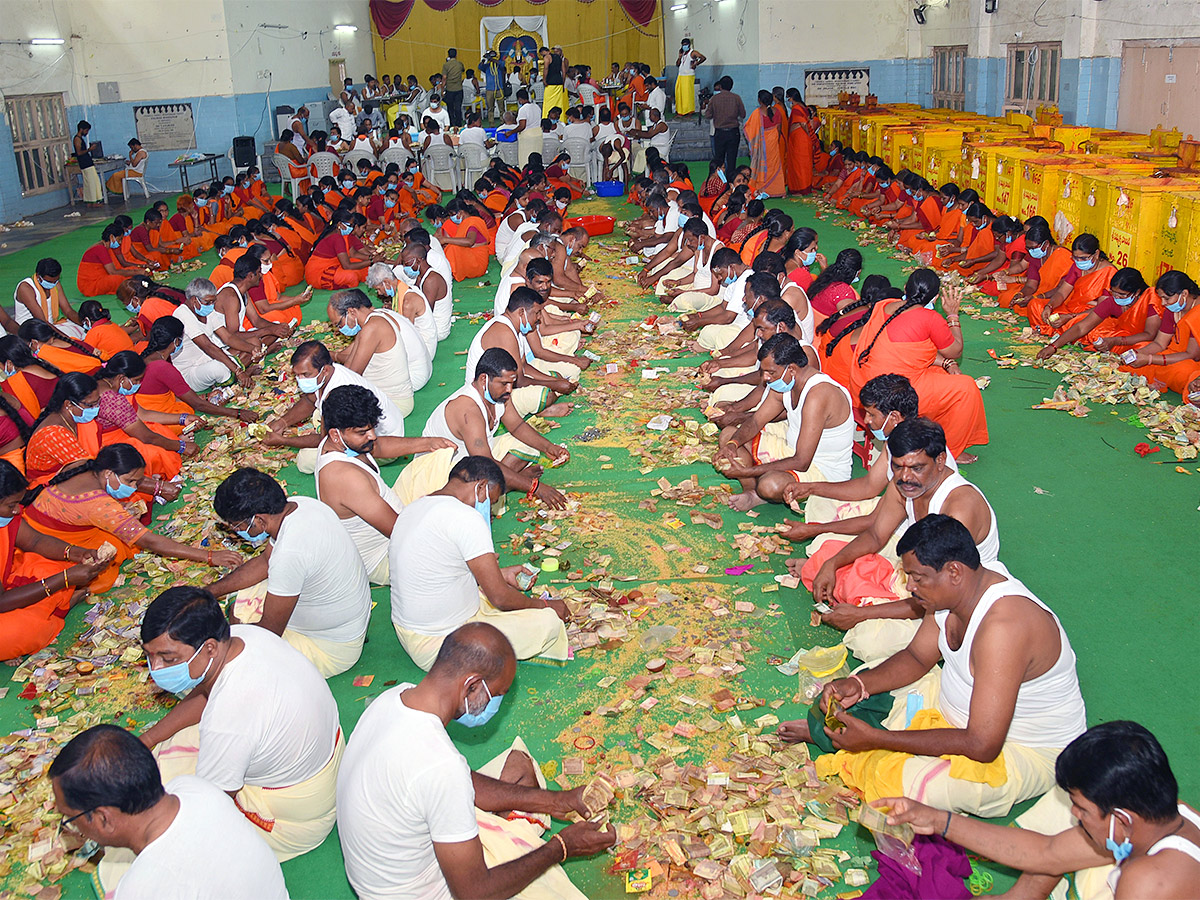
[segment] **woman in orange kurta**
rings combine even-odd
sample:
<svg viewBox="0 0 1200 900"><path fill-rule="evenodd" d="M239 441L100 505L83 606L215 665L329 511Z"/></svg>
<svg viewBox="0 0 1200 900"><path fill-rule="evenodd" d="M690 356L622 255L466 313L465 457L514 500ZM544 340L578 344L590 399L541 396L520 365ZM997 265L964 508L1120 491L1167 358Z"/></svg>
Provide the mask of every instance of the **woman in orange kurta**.
<svg viewBox="0 0 1200 900"><path fill-rule="evenodd" d="M799 91L794 88L789 88L786 95L792 104L788 127L786 181L789 192L805 195L811 192L813 184L813 155L811 122L806 105L802 101Z"/></svg>
<svg viewBox="0 0 1200 900"><path fill-rule="evenodd" d="M134 351L134 343L128 331L123 327L113 323L108 312L98 301L88 300L80 305L80 316L88 327L84 342L90 346L95 348L101 360L106 361L119 352L126 350Z"/></svg>
<svg viewBox="0 0 1200 900"><path fill-rule="evenodd" d="M877 303L859 338L851 370L851 393L857 406L861 387L877 375L898 374L906 376L919 396L921 414L941 424L946 434L947 448L960 461L967 447L988 443L988 433L982 395L973 378L960 372L954 360L962 353L962 337L957 325L958 293L940 292L950 322L924 304L938 298L941 287L939 277L930 269L918 269L909 278L904 290L905 300L893 300Z"/></svg>
<svg viewBox="0 0 1200 900"><path fill-rule="evenodd" d="M1077 275L1073 283L1068 283L1066 279L1044 299L1036 297L1030 301L1026 313L1032 326L1044 335L1056 333L1066 326L1070 317L1091 309L1106 291L1117 269L1100 249L1099 242L1092 234L1082 234L1073 241L1071 254Z"/></svg>
<svg viewBox="0 0 1200 900"><path fill-rule="evenodd" d="M750 190L751 194L757 196L763 194L772 197L783 197L786 193L783 159L780 146L781 122L775 109L774 100L770 92L763 90L758 93L759 106L750 113L742 129L750 147L753 173Z"/></svg>
<svg viewBox="0 0 1200 900"><path fill-rule="evenodd" d="M327 228L314 247L305 267L305 279L310 286L317 289L330 290L358 287L365 279L373 257L369 254L352 254L349 239L356 230L360 238L365 228L365 218L349 212L340 211L334 215L333 223ZM355 218L362 219L361 223L356 223Z"/></svg>
<svg viewBox="0 0 1200 900"><path fill-rule="evenodd" d="M26 479L13 465L0 459L0 515L9 520L0 529L0 658L11 659L39 651L52 642L60 633L68 610L87 595L81 587L90 584L103 568L95 559L92 551L43 534L30 527L22 515L22 506L28 486Z"/></svg>
<svg viewBox="0 0 1200 900"><path fill-rule="evenodd" d="M29 344L35 356L64 372L82 372L90 374L99 369L101 362L86 345L70 339L44 321L36 319L30 319L21 324L17 335Z"/></svg>
<svg viewBox="0 0 1200 900"><path fill-rule="evenodd" d="M1163 274L1154 285L1157 299L1164 309L1160 331L1151 343L1137 350L1134 364L1120 368L1144 376L1153 388L1173 390L1194 405L1199 403L1200 377L1200 288L1192 278L1180 271L1172 270Z"/></svg>
<svg viewBox="0 0 1200 900"><path fill-rule="evenodd" d="M482 276L486 273L489 261L488 241L488 230L483 220L477 216L468 214L460 202L456 200L447 205L447 217L442 223L438 236L451 267L454 280L459 281L469 278Z"/></svg>
<svg viewBox="0 0 1200 900"><path fill-rule="evenodd" d="M95 458L65 470L40 492L26 510L25 515L29 525L38 531L74 545L95 550L107 543L116 550L116 555L90 586L92 593L103 593L116 582L121 564L142 549L166 557L207 563L215 567L235 567L241 563L241 556L230 551L184 545L150 531L139 521L138 516L148 517L144 501L137 500L137 488L146 479L144 462L137 450L127 444L118 444L101 449Z"/></svg>

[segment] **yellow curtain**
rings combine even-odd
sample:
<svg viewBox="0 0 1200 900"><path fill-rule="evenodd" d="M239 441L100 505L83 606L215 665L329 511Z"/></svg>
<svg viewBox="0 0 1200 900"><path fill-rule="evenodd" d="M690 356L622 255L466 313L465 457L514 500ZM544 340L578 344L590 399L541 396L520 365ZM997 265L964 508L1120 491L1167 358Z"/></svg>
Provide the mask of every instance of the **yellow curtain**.
<svg viewBox="0 0 1200 900"><path fill-rule="evenodd" d="M403 79L413 73L427 89L430 74L440 73L449 47L457 48L459 58L467 68L477 68L479 61L479 23L482 16L546 16L549 42L563 46L569 64L589 64L597 81L606 76L612 62L638 61L648 64L657 74L664 66L662 3L658 5L654 20L639 30L614 0L551 0L538 4L522 0L506 0L494 6L485 7L471 0L461 0L447 12L436 12L422 0L417 0L404 26L391 38L384 42L372 22L372 38L377 78L387 74Z"/></svg>

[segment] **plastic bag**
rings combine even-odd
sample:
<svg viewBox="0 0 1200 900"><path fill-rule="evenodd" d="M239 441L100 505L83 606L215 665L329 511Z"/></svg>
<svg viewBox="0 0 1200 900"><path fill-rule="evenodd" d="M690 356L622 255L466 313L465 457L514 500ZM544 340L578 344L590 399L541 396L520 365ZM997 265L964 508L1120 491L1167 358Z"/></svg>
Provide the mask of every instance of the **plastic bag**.
<svg viewBox="0 0 1200 900"><path fill-rule="evenodd" d="M907 870L918 876L922 874L922 867L913 847L915 833L910 824L890 825L887 821L887 813L867 804L863 804L859 810L858 822L872 833L879 851L894 860Z"/></svg>

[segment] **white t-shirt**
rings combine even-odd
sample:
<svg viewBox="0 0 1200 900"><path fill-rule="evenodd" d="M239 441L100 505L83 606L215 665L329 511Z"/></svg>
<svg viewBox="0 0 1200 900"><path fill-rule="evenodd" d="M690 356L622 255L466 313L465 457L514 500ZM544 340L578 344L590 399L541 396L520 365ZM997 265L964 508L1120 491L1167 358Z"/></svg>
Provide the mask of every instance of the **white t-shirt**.
<svg viewBox="0 0 1200 900"><path fill-rule="evenodd" d="M540 106L534 103L530 102L521 106L517 114L518 124L520 124L523 120L526 124L525 132L534 131L540 131L540 124L542 117L542 111Z"/></svg>
<svg viewBox="0 0 1200 900"><path fill-rule="evenodd" d="M419 127L424 118L428 117L438 122L443 131L450 127L450 116L448 111L444 105L440 105L436 110L430 107L425 108L420 114L421 119L418 123Z"/></svg>
<svg viewBox="0 0 1200 900"><path fill-rule="evenodd" d="M564 136L565 140L573 140L578 139L590 142L593 136L593 128L590 124L581 122L572 122L565 125Z"/></svg>
<svg viewBox="0 0 1200 900"><path fill-rule="evenodd" d="M439 717L405 706L402 694L414 686L405 682L386 691L372 702L357 722L340 764L337 787L338 830L347 876L359 897L368 900L451 900L452 896L436 858L433 843L462 843L478 836L471 768L449 737Z"/></svg>
<svg viewBox="0 0 1200 900"><path fill-rule="evenodd" d="M330 112L328 117L331 124L338 126L340 134L343 139L348 141L354 138L355 134L356 126L355 116L345 108L339 105Z"/></svg>
<svg viewBox="0 0 1200 900"><path fill-rule="evenodd" d="M276 596L299 596L286 627L291 631L337 643L347 643L360 639L366 632L370 614L370 589L362 559L354 542L331 507L314 498L297 496L288 499L298 507L283 518L278 537L273 540L268 567L267 590Z"/></svg>
<svg viewBox="0 0 1200 900"><path fill-rule="evenodd" d="M166 791L179 799L180 806L174 818L163 833L143 848L116 886L115 900L145 900L170 897L179 900L205 900L216 897L232 900L287 900L288 894L280 866L269 846L226 794L203 779L193 775L182 775L165 784Z"/></svg>
<svg viewBox="0 0 1200 900"><path fill-rule="evenodd" d="M467 563L479 557L495 552L490 525L474 508L453 497L432 495L414 501L399 514L391 536L389 551L390 570L393 574L391 589L392 623L421 634L446 635L474 616L480 608L479 587Z"/></svg>
<svg viewBox="0 0 1200 900"><path fill-rule="evenodd" d="M384 391L362 376L340 363L335 363L329 382L314 395L309 395L315 402L319 413L324 397L335 388L345 385L358 385L371 391L378 401L382 410L382 415L376 429L378 436L404 436L404 417L400 410Z"/></svg>
<svg viewBox="0 0 1200 900"><path fill-rule="evenodd" d="M313 663L275 634L256 625L231 625L231 633L246 644L239 655L225 664L209 695L199 723L199 753L195 773L224 791L235 791L248 784L274 789L298 784L316 775L331 759L339 728L338 708L328 685Z"/></svg>
<svg viewBox="0 0 1200 900"><path fill-rule="evenodd" d="M666 100L666 94L664 89L660 86L656 86L647 96L646 105L648 109L653 108L658 109L660 114L665 112Z"/></svg>
<svg viewBox="0 0 1200 900"><path fill-rule="evenodd" d="M459 135L459 144L475 144L482 147L486 147L487 133L481 126L464 128Z"/></svg>

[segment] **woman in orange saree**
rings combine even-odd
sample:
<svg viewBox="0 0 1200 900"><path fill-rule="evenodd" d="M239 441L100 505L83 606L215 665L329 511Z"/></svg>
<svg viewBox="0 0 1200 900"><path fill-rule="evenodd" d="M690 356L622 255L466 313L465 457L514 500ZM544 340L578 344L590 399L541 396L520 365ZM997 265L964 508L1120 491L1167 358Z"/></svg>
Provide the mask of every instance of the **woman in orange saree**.
<svg viewBox="0 0 1200 900"><path fill-rule="evenodd" d="M318 239L306 264L305 275L307 283L315 289L332 290L358 287L365 279L372 260L371 256L352 251L349 240L356 230L360 235L365 227L365 218L352 213L339 211L334 216L333 222Z"/></svg>
<svg viewBox="0 0 1200 900"><path fill-rule="evenodd" d="M183 323L173 315L157 320L150 330L146 347L142 354L145 364L145 372L133 397L139 410L150 410L169 415L172 422L179 421L179 416L186 423L189 417L198 413L210 416L233 418L246 423L258 422L259 416L253 409L228 407L212 403L192 389L172 361L172 357L185 340ZM172 425L170 431L182 433L184 425Z"/></svg>
<svg viewBox="0 0 1200 900"><path fill-rule="evenodd" d="M442 223L438 236L450 265L455 282L481 276L486 273L490 258L489 251L488 229L483 220L475 215L470 215L461 202L453 199L446 209L448 216Z"/></svg>
<svg viewBox="0 0 1200 900"><path fill-rule="evenodd" d="M934 203L940 207L936 223L926 229L923 219L915 219L910 226L899 232L899 245L909 248L914 254L928 253L932 259L940 245L950 244L956 247L960 245L964 221L963 211L969 203L978 201L975 191L964 192L962 197L956 185L949 183L942 186ZM914 217L918 205L914 199Z"/></svg>
<svg viewBox="0 0 1200 900"><path fill-rule="evenodd" d="M788 126L786 183L789 192L804 195L811 192L813 185L813 154L811 121L808 110L796 88L788 88L787 97L792 104Z"/></svg>
<svg viewBox="0 0 1200 900"><path fill-rule="evenodd" d="M63 373L56 367L34 356L28 343L16 336L6 335L0 338L0 368L6 373L2 390L23 412L31 424L41 413L44 406L52 394L58 379Z"/></svg>
<svg viewBox="0 0 1200 900"><path fill-rule="evenodd" d="M118 352L135 349L133 340L125 327L114 324L108 311L97 300L86 300L80 306L80 317L84 320L87 330L83 342L96 349L101 361L106 361ZM136 329L136 320L131 320L130 325Z"/></svg>
<svg viewBox="0 0 1200 900"><path fill-rule="evenodd" d="M1120 369L1143 375L1152 387L1161 390L1166 388L1179 393L1189 404L1200 405L1200 299L1200 288L1191 277L1176 269L1163 274L1155 284L1156 300L1162 304L1162 320L1160 332L1151 343L1135 351L1135 360Z"/></svg>
<svg viewBox="0 0 1200 900"><path fill-rule="evenodd" d="M59 379L54 391L35 424L25 450L26 475L33 484L44 484L65 466L73 462L94 458L100 447L100 425L95 420L99 413L99 388L95 379L88 375L73 372L65 374Z"/></svg>
<svg viewBox="0 0 1200 900"><path fill-rule="evenodd" d="M188 546L152 532L138 518L148 516L144 501L136 500L139 486L145 479L145 463L137 450L128 444L114 444L100 450L96 457L62 471L39 493L25 511L26 522L35 530L76 546L97 550L106 543L117 552L92 583L89 590L97 594L105 592L116 582L121 564L143 549L164 557L209 563L213 567L230 568L241 564L241 556L230 551Z"/></svg>
<svg viewBox="0 0 1200 900"><path fill-rule="evenodd" d="M1055 297L1054 306L1064 299L1081 272L1075 267L1072 251L1057 245L1047 224L1040 222L1030 226L1026 234L1026 244L1029 260L1024 282L1011 285L1000 292L999 302L1001 306L1012 306L1018 313L1025 314L1027 306L1035 300L1044 301L1061 291L1061 296Z"/></svg>
<svg viewBox="0 0 1200 900"><path fill-rule="evenodd" d="M220 288L232 281L233 277L233 268L239 258L246 253L249 240L249 230L244 226L238 225L231 229L228 235L217 239L214 246L220 255L217 263L208 277L216 287Z"/></svg>
<svg viewBox="0 0 1200 900"><path fill-rule="evenodd" d="M947 448L961 462L967 447L988 443L988 432L982 396L973 378L960 372L955 361L962 352L963 343L958 324L959 291L941 290L940 280L934 270L923 268L915 271L906 282L903 300L889 300L877 303L859 338L857 350L852 362L850 389L856 405L861 387L879 374L899 374L907 377L920 398L921 414L941 424L946 434ZM949 321L924 304L938 299L939 293Z"/></svg>
<svg viewBox="0 0 1200 900"><path fill-rule="evenodd" d="M1027 315L1032 326L1044 335L1054 334L1067 326L1069 317L1089 311L1107 290L1110 282L1117 270L1100 248L1099 242L1092 234L1082 234L1073 241L1071 254L1074 262L1074 268L1080 273L1073 284L1067 285L1066 280L1044 300L1037 298L1030 301L1027 311Z"/></svg>
<svg viewBox="0 0 1200 900"><path fill-rule="evenodd" d="M261 274L260 283L248 291L247 298L261 317L276 323L298 325L303 321L302 305L311 299L313 289L310 285L294 297L283 296L285 287L278 278L275 271L279 261L268 245L255 243L249 249L249 254L259 262ZM242 326L248 330L254 327L247 317Z"/></svg>
<svg viewBox="0 0 1200 900"><path fill-rule="evenodd" d="M750 186L750 193L755 196L783 197L787 193L780 144L780 132L781 124L774 106L774 99L770 92L763 90L758 93L759 106L751 112L742 128L750 148L753 173Z"/></svg>
<svg viewBox="0 0 1200 900"><path fill-rule="evenodd" d="M996 219L983 203L974 203L964 210L964 215L970 227L971 237L960 249L948 252L939 259L935 259L934 264L944 270L954 270L969 276L987 264L993 262L996 249L995 235L992 226Z"/></svg>
<svg viewBox="0 0 1200 900"><path fill-rule="evenodd" d="M1069 324L1038 353L1038 359L1048 359L1062 347L1075 341L1098 350L1116 351L1125 347L1140 348L1157 337L1161 328L1163 312L1159 307L1155 292L1147 286L1139 270L1127 267L1116 271L1111 277L1107 290L1089 310L1073 317Z"/></svg>
<svg viewBox="0 0 1200 900"><path fill-rule="evenodd" d="M27 319L18 330L18 336L29 344L31 351L36 357L63 372L78 372L93 373L100 368L101 362L94 354L92 348L67 336L41 319Z"/></svg>

